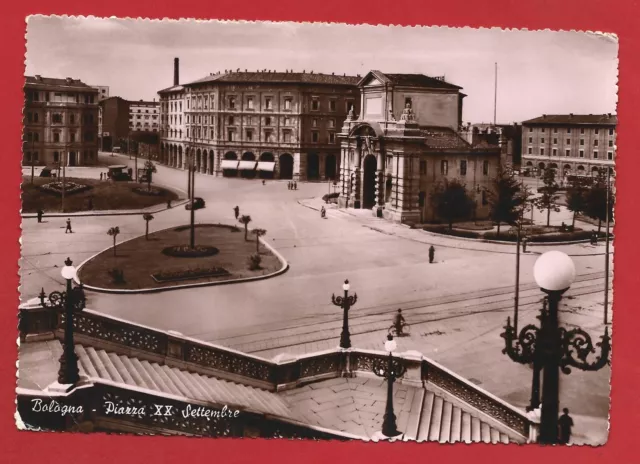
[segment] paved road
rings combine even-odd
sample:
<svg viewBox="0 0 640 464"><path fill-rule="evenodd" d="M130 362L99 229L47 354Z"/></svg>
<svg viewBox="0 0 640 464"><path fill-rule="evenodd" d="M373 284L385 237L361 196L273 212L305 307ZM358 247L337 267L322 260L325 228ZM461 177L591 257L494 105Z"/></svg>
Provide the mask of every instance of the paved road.
<svg viewBox="0 0 640 464"><path fill-rule="evenodd" d="M348 277L359 299L353 315L364 315L355 321L354 345L376 347L391 319L391 312L398 307L413 308L408 316L418 321L410 338L401 340L401 348L418 349L468 378L474 378L487 389L517 404L526 401L528 368L516 365L500 354L501 329L511 304L515 262L512 246L469 247L469 242L445 238L431 238L428 234L389 224L360 211L352 215L330 209L328 219L323 220L317 211L298 204L328 191L328 184L299 183L299 191L287 191L286 182L269 181L263 186L259 181L196 176L196 195L205 198L208 207L196 213L196 221L232 223L234 205L253 218L252 226L267 229L266 239L289 261L291 269L282 276L258 282L142 295L89 294L89 307L128 320L242 348L269 357L282 350L301 352L337 344L340 309L330 303L331 294L341 292L341 283ZM111 245L111 238L106 233L109 227L120 226L122 241L144 233L144 221L138 216L73 218L74 234L64 234L64 218L50 218L42 225L32 219L23 221L22 300L34 297L43 285L48 292L63 284L58 270L67 255L77 264ZM605 419L608 409L608 369L595 374L573 374L562 381L573 392L571 398L589 398L588 414ZM583 321L597 335L600 331L602 274L594 282L576 284L576 293L584 284L592 288L572 300L572 306L589 308ZM578 274L588 277L604 270L603 247L575 245L560 247L574 257ZM523 303L532 317L540 295L533 282L532 268L537 255L527 254L521 259L521 282L525 291ZM183 207L156 214L151 230L188 223L188 213ZM186 172L160 166L153 182L186 190ZM428 264L428 243L436 243L436 264ZM251 346L250 333L260 332L257 342L265 346ZM453 298L457 303L433 304ZM493 295L478 300L483 291ZM122 164L131 162L122 156Z"/></svg>

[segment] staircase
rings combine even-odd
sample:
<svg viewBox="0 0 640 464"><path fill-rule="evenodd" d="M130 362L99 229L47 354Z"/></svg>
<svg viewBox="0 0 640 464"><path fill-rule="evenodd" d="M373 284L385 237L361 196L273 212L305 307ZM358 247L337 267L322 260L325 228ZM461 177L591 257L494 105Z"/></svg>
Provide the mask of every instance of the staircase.
<svg viewBox="0 0 640 464"><path fill-rule="evenodd" d="M191 400L212 403L219 406L227 405L231 409L238 409L277 416L284 418L292 418L290 408L284 399L269 391L174 368L164 365L81 345L75 345L75 351L79 359L80 374L92 379L102 379L181 397ZM61 354L63 348L58 344Z"/></svg>
<svg viewBox="0 0 640 464"><path fill-rule="evenodd" d="M418 429L413 436L413 430L407 430L407 437L415 437L417 441L462 442L508 443L512 441L507 434L501 432L479 418L464 410L431 391L425 390L423 403L418 424L413 429Z"/></svg>

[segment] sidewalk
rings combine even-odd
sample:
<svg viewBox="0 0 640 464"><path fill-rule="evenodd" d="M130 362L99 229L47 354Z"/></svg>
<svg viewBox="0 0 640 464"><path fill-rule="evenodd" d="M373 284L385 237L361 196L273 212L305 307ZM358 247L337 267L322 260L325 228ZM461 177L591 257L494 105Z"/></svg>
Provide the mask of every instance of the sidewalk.
<svg viewBox="0 0 640 464"><path fill-rule="evenodd" d="M297 202L302 206L319 211L323 205L327 211L327 216L337 218L353 218L369 229L388 235L395 236L408 240L438 247L453 248L474 251L482 251L491 253L516 254L515 243L499 243L492 241L447 236L418 229L412 229L407 225L392 222L372 216L371 211L362 209L339 209L336 204L327 204L319 197L300 200ZM546 244L529 242L528 247L528 254L541 254L552 249L562 251L571 256L589 256L604 255L605 249L605 243L601 241L596 247L587 243L552 243ZM613 253L613 244L610 252Z"/></svg>

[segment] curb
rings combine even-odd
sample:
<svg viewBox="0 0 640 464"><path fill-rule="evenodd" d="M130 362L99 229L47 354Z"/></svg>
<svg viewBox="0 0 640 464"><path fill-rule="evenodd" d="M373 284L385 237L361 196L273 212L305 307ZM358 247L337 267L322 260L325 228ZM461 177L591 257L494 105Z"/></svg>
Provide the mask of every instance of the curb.
<svg viewBox="0 0 640 464"><path fill-rule="evenodd" d="M101 293L114 294L142 294L201 287L225 285L250 282L268 279L286 273L290 267L289 264L284 257L267 242L260 238L260 242L274 254L283 265L280 269L272 273L264 275L237 279L213 282L204 282L156 288L132 289L114 289L97 287L83 284L84 289ZM79 285L82 283L78 276L82 267L88 262L94 258L113 247L108 247L103 250L86 259L77 267L75 281ZM142 236L142 235L124 241L117 244L118 245L129 242ZM181 226L175 226L155 231L158 232L173 229Z"/></svg>
<svg viewBox="0 0 640 464"><path fill-rule="evenodd" d="M476 239L464 237L459 237L454 235L440 234L436 232L429 231L422 229L412 229L417 230L432 236L438 237L451 238L478 243L488 243L502 245L508 245L512 246L517 243L514 241L501 241L485 239ZM585 240L554 242L539 242L529 241L527 246L545 246L568 245L577 244L590 243L590 239L583 239Z"/></svg>

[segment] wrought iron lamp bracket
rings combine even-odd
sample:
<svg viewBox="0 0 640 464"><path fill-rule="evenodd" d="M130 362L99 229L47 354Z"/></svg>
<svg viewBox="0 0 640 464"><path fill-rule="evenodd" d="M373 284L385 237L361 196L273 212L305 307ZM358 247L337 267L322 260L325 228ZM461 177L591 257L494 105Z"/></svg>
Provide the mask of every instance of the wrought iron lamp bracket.
<svg viewBox="0 0 640 464"><path fill-rule="evenodd" d="M596 356L594 361L590 362L587 359L590 354L596 353L596 349L593 344L590 335L581 328L576 328L569 330L560 327L559 333L561 350L561 355L560 366L563 373L569 374L572 367L585 371L596 371L601 369L610 363L609 355L611 349L610 338L607 327L605 327L605 332L595 346L600 348L600 354Z"/></svg>

